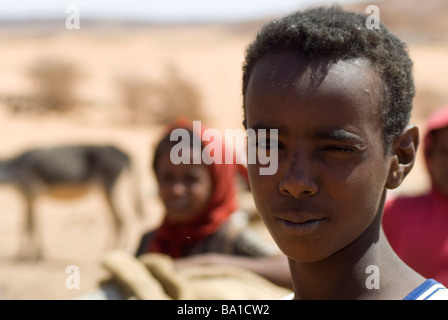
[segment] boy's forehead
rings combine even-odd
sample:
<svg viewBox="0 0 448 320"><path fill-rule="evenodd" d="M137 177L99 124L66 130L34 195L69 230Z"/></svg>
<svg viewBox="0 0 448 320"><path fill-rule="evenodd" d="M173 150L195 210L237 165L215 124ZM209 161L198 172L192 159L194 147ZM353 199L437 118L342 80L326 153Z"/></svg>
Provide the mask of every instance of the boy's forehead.
<svg viewBox="0 0 448 320"><path fill-rule="evenodd" d="M261 82L258 85L262 84L266 86L277 87L287 87L300 85L305 80L309 89L317 89L328 76L333 76L329 80L337 82L348 82L352 81L358 83L362 82L366 85L372 85L376 86L382 82L366 78L371 77L381 80L374 68L367 60L362 58L334 61L325 57L313 59L312 61L294 53L280 53L266 56L257 62L254 68L249 84L254 81L254 75L258 75Z"/></svg>
<svg viewBox="0 0 448 320"><path fill-rule="evenodd" d="M249 81L246 97L246 102L254 89L258 92L281 94L285 90L294 90L298 95L314 97L317 93L324 95L335 96L352 95L357 94L360 99L368 99L371 103L379 106L383 95L383 86L382 81L378 73L368 60L360 59L340 60L335 62L324 58L320 59L316 59L311 63L305 59L297 55L290 53L282 53L267 56L259 61L255 66Z"/></svg>
<svg viewBox="0 0 448 320"><path fill-rule="evenodd" d="M245 98L246 113L251 126L253 126L254 116L263 118L269 114L273 105L277 111L284 106L293 106L288 112L296 108L297 103L310 103L314 106L319 106L319 110L326 113L331 112L333 115L336 111L338 117L329 117L333 121L351 118L355 114L371 124L373 119L379 119L383 90L381 78L377 72L368 61L363 59L343 60L333 62L329 60L316 61L316 64L311 64L297 56L293 54L279 54L269 56L259 62L255 67L251 76ZM277 116L270 114L269 118L273 120ZM319 120L324 120L320 115Z"/></svg>

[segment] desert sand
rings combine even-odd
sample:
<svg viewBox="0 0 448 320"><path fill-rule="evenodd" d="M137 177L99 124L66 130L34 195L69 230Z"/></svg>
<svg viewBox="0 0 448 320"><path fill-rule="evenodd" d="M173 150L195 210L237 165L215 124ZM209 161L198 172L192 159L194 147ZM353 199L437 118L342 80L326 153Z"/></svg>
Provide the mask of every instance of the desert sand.
<svg viewBox="0 0 448 320"><path fill-rule="evenodd" d="M171 66L199 92L201 108L209 126L222 130L226 128L241 128L241 69L245 47L255 34L262 21L247 24L225 25L129 26L118 24L83 26L78 30L66 30L64 22L47 27L32 26L16 28L4 27L0 30L0 93L1 97L28 95L35 89L27 71L29 66L42 57L70 61L82 71L83 75L76 88L80 101L71 111L62 113L40 114L28 111L14 113L5 101L0 102L0 135L1 139L0 158L7 158L29 148L70 143L111 143L121 147L131 155L140 174L140 189L144 199L145 217L139 220L129 203L129 180L123 177L117 195L130 235L126 250L134 251L140 233L147 229L156 226L161 216L161 208L156 196L154 181L149 165L152 152L152 145L162 130L162 126L149 119L135 123L129 120L129 111L120 99L116 79L125 76L160 81L166 78L167 66ZM37 204L37 220L42 239L44 260L35 262L16 260L24 218L24 204L20 195L8 185L0 186L0 298L6 300L45 299L71 299L95 289L99 280L106 275L100 264L102 252L108 248L108 241L112 226L109 214L99 192L92 192L82 199L68 201L40 198ZM417 92L412 122L421 126L426 115L435 108L448 102L448 97L445 77L448 72L448 42L444 40L417 40L409 38L409 50L415 65L415 77ZM393 193L420 192L427 187L426 173L420 159L402 186ZM78 265L80 272L80 288L66 288L67 266ZM260 232L265 233L262 227L257 227Z"/></svg>

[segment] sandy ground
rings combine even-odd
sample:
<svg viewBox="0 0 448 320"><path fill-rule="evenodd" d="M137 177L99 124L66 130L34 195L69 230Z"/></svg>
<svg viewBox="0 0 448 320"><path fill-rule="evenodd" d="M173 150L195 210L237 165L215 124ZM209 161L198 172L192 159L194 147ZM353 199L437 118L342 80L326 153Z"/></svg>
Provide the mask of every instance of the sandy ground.
<svg viewBox="0 0 448 320"><path fill-rule="evenodd" d="M76 91L84 102L68 114L38 115L27 113L13 114L4 102L0 107L0 133L2 144L0 158L7 158L33 147L78 143L112 143L130 153L140 174L140 189L144 200L145 216L141 221L134 212L130 198L131 180L123 176L116 192L116 199L122 210L130 239L124 249L134 251L141 233L157 224L161 214L160 204L155 196L154 180L149 167L153 143L160 133L161 126L150 123L129 124L127 110L122 106L115 80L121 76L139 77L155 81L165 78L166 65L174 65L180 74L199 90L204 111L209 120L208 125L215 128L241 128L240 91L240 72L243 53L250 31L240 35L233 29L223 30L219 27L158 28L126 30L120 28L69 32L62 27L54 32L27 30L16 32L5 30L0 34L1 69L3 74L0 78L0 94L5 95L27 95L34 89L27 73L30 65L42 56L73 62L85 74ZM36 204L37 222L42 241L44 260L36 262L17 261L17 257L24 220L24 204L20 194L8 185L2 185L0 191L0 298L5 299L70 299L91 291L106 274L100 264L102 253L109 248L113 223L99 190L94 190L83 198L65 201L41 197ZM67 288L66 281L70 275L71 265L79 268L80 288Z"/></svg>
<svg viewBox="0 0 448 320"><path fill-rule="evenodd" d="M98 143L113 143L128 151L133 158L142 177L140 187L145 200L145 217L140 221L132 209L129 194L131 180L123 178L117 191L117 200L122 208L130 237L125 250L134 250L141 232L156 225L160 218L161 208L156 198L152 174L148 168L152 145L161 128L151 124L131 124L126 121L126 113L119 101L114 80L118 75L131 75L155 79L163 78L166 64L174 64L182 75L199 89L205 114L209 120L208 125L220 129L241 127L240 77L244 48L255 33L256 28L243 29L218 26L199 26L141 29L112 29L67 31L62 24L56 33L50 32L0 30L0 71L0 93L17 95L29 93L33 86L26 73L27 67L39 57L49 56L67 59L77 64L85 74L77 90L86 103L67 115L38 116L30 114L11 114L5 104L0 104L0 157L5 158L31 147L81 142ZM112 222L99 192L93 191L82 199L65 201L42 198L37 202L37 216L44 252L44 260L37 262L16 261L24 218L24 204L19 194L8 186L0 186L0 298L9 300L38 299L71 299L94 289L105 273L100 264L101 256L108 246ZM430 110L448 102L445 76L448 72L447 43L419 43L410 45L410 54L414 60L417 91L415 112L412 121L420 125ZM420 159L415 168L398 192L418 192L427 186L426 175ZM80 288L66 287L71 265L79 268Z"/></svg>

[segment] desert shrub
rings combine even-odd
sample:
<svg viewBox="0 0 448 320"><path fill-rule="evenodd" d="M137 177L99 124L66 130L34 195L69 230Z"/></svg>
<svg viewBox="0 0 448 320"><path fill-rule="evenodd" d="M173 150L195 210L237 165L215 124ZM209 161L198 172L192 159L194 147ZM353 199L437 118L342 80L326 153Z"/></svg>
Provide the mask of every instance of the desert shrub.
<svg viewBox="0 0 448 320"><path fill-rule="evenodd" d="M121 102L127 110L129 114L128 119L133 123L144 123L165 124L170 122L177 117L182 116L188 117L195 120L205 120L202 110L201 103L201 97L198 89L191 81L181 76L176 67L169 65L166 69L165 78L159 81L152 81L140 76L133 75L121 76L117 78L117 83L120 94Z"/></svg>
<svg viewBox="0 0 448 320"><path fill-rule="evenodd" d="M121 76L117 78L116 82L119 92L121 102L127 111L128 121L133 124L150 122L151 118L151 110L153 110L155 105L160 104L160 96L159 91L163 89L160 84L148 80L140 76L134 75L127 75L125 76Z"/></svg>
<svg viewBox="0 0 448 320"><path fill-rule="evenodd" d="M197 88L187 79L182 77L178 71L174 66L169 65L166 70L167 77L164 88L163 93L164 98L161 107L157 111L156 115L159 122L164 123L170 122L179 116L185 116L191 119L198 120L205 120L202 112L201 101L201 97Z"/></svg>
<svg viewBox="0 0 448 320"><path fill-rule="evenodd" d="M59 112L64 112L70 110L78 101L75 90L75 87L81 76L80 70L72 63L59 59L54 59L45 57L37 60L29 67L28 72L31 79L35 87L33 95L40 112L54 111Z"/></svg>

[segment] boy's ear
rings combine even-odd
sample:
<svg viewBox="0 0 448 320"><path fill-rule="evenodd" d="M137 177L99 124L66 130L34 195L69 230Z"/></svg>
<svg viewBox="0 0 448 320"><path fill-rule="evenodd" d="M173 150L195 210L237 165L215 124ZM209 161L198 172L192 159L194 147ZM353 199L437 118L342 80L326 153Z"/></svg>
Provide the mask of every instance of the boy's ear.
<svg viewBox="0 0 448 320"><path fill-rule="evenodd" d="M408 125L401 136L393 142L391 151L392 155L392 160L386 186L389 189L394 189L398 187L413 167L416 159L418 144L419 146L419 129L414 125Z"/></svg>

